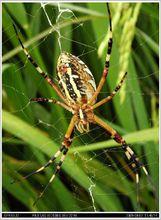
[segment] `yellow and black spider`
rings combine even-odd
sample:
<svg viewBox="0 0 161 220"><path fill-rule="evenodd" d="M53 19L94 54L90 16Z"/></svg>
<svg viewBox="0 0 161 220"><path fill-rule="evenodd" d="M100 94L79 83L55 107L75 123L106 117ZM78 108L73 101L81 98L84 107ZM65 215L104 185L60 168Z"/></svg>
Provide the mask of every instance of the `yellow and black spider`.
<svg viewBox="0 0 161 220"><path fill-rule="evenodd" d="M139 180L138 168L142 168L147 176L148 173L144 165L140 162L138 158L133 151L122 137L111 127L99 118L94 112L96 108L110 101L120 89L126 77L127 73L123 75L121 80L114 90L110 95L98 102L96 100L106 80L108 74L113 40L112 35L112 25L110 9L107 2L107 9L109 17L110 30L107 49L107 53L104 68L103 73L98 86L96 86L94 77L89 69L84 62L77 57L73 55L66 52L62 52L59 57L57 64L57 75L59 84L59 88L38 65L33 59L27 50L23 45L18 33L16 26L14 24L14 28L19 41L25 54L26 54L27 58L33 65L36 69L44 78L56 92L61 99L60 101L54 99L40 98L34 98L30 101L39 102L48 102L59 105L67 110L73 114L61 146L57 152L50 159L46 164L35 171L23 177L25 179L29 177L34 174L39 173L55 161L57 157L61 156L60 160L57 164L56 169L45 188L39 196L38 199L41 197L49 185L54 179L57 173L59 172L65 158L70 147L71 146L75 128L81 133L89 131L89 124L92 123L97 124L103 128L116 142L120 144L126 155L136 176L136 184Z"/></svg>

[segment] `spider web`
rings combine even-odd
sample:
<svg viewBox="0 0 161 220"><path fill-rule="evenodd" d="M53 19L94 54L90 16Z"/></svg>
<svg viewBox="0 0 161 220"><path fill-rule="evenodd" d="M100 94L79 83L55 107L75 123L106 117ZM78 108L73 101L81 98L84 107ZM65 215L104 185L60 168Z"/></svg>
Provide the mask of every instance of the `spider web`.
<svg viewBox="0 0 161 220"><path fill-rule="evenodd" d="M67 178L67 184L71 191L75 201L78 201L82 208L80 211L90 211L95 212L103 209L97 205L96 197L112 197L115 199L117 194L118 195L122 196L122 194L116 190L110 190L108 186L106 193L97 192L95 193L96 188L99 183L99 180L109 178L109 174L107 173L106 169L102 170L93 166L93 161L96 160L102 161L105 167L108 167L115 171L119 175L120 171L123 171L127 164L121 165L121 161L117 162L116 158L111 160L111 156L115 153L123 152L121 148L117 147L118 148L108 148L104 150L92 151L87 155L76 150L71 153L74 163L82 167L85 171L88 178L88 183L87 190L88 196L81 196L84 194L83 189L74 179L65 176L68 175L62 171L59 178L63 181ZM56 34L55 40L58 46L59 51L57 51L58 54L63 51L69 41L70 42L81 47L82 52L78 55L80 58L92 55L97 49L97 41L101 40L97 38L95 42L93 42L91 37L91 44L87 44L71 38L72 31L75 32L78 30L85 30L84 25L86 25L86 21L76 22L72 30L64 34L61 28L62 22L79 20L79 17L75 11L69 8L65 8L59 3L52 4L42 2L34 13L27 13L33 19L39 18L39 14L43 15L43 18L49 28L48 34L28 49L31 54L36 49L43 47L53 34L54 31ZM22 113L25 120L31 122L31 126L35 128L39 128L49 133L51 140L58 144L61 143L65 133L65 129L62 125L64 120L70 122L71 115L65 112L63 116L62 116L54 117L54 121L49 119L47 121L37 114L35 123L26 110L32 105L38 105L36 104L31 104L30 100L33 96L31 91L30 96L13 85L13 86L3 83L4 90L3 91L3 98L7 97L7 91L13 92L19 100L22 96L26 99L25 103L21 104L15 109L9 109L9 112L16 114ZM98 141L106 140L105 133L99 126L92 126L90 130L87 134L81 134L76 131L74 141L71 148L78 147L77 142L83 146L87 146ZM22 157L25 162L15 169L15 173L21 172L29 167L32 162L37 159L38 150L33 148L32 149L32 154L29 150L30 155L26 156L31 159L26 162L24 155L19 148L14 148L18 155L22 155ZM25 58L24 64L20 61L11 58L11 62L15 64L14 73L19 74L30 65L29 61ZM150 183L144 180L141 184L138 193L135 187L128 194L133 194L137 197ZM150 72L145 76L136 77L140 84L144 84L144 82L147 78L151 78L157 73L153 72ZM141 96L148 98L158 95L157 91L150 92L141 92ZM113 125L119 116L114 112L109 122ZM142 42L136 46L135 45L134 51L140 50L143 46L145 42ZM49 12L50 10L58 12L55 21ZM37 84L37 88L41 88L45 81L41 78ZM132 88L126 88L126 93L134 94L137 92L130 89ZM104 98L111 93L104 90L101 92ZM50 171L44 171L47 172L46 180L48 180L52 169L49 168ZM123 173L125 177L121 176L121 181L129 177L127 173ZM135 77L128 76L127 82L135 80ZM7 142L18 139L13 136L8 138ZM143 152L139 158L141 159L148 155ZM63 165L63 166L70 161L68 155ZM2 41L4 47L10 39ZM119 110L124 110L127 106L121 105ZM49 159L41 155L42 161L46 161ZM56 76L53 76L49 74L49 76L53 78L56 83L57 81ZM42 188L37 187L42 191L47 182L42 184ZM151 125L153 119L149 116L149 124ZM43 150L46 147L43 145L38 148ZM10 26L3 30L3 35L5 33ZM74 212L75 205L74 203L71 207ZM154 36L158 34L158 29L154 34ZM101 37L103 41L106 33ZM48 111L49 107L45 105L47 109L44 113ZM60 108L55 107L58 112ZM115 65L119 65L118 60ZM99 109L95 112L99 114ZM145 143L140 142L140 146ZM57 207L52 207L56 211ZM96 131L97 136L93 135ZM133 208L137 210L138 206ZM86 33L89 37L90 33ZM153 164L157 163L155 160ZM47 196L46 194L42 199ZM55 153L53 148L53 154ZM148 162L146 165L148 168ZM130 100L125 103L127 104ZM14 33L13 37L15 37ZM31 79L32 75L30 75ZM112 152L112 154L108 153Z"/></svg>

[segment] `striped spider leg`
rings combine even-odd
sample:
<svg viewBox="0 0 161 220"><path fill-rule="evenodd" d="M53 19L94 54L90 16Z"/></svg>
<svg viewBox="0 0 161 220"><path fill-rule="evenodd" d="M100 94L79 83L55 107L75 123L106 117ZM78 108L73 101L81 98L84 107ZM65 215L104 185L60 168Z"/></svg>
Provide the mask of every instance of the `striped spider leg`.
<svg viewBox="0 0 161 220"><path fill-rule="evenodd" d="M76 118L74 115L71 120L66 133L63 141L61 146L57 152L52 156L46 164L34 171L23 177L23 179L26 179L32 176L32 175L40 173L42 171L49 166L59 157L60 157L60 159L58 163L56 164L56 168L48 183L43 190L39 195L35 201L33 205L35 205L37 202L43 195L48 187L53 181L55 178L56 174L58 174L65 159L68 151L71 145L73 138L74 134L74 130ZM61 158L60 156L61 154Z"/></svg>
<svg viewBox="0 0 161 220"><path fill-rule="evenodd" d="M22 49L24 52L27 58L30 62L41 75L48 83L55 91L62 100L68 105L69 103L68 104L65 98L62 93L52 79L47 76L47 73L44 72L37 63L32 57L28 51L24 46L20 38L19 34L15 25L13 24L14 29L17 37L22 48Z"/></svg>
<svg viewBox="0 0 161 220"><path fill-rule="evenodd" d="M107 9L109 17L109 24L110 28L109 33L108 45L106 57L105 64L102 76L98 85L95 92L94 93L92 97L88 102L89 105L92 104L95 99L96 99L100 92L106 80L107 75L109 70L110 58L111 53L112 49L113 40L112 35L112 22L110 10L108 2L106 5L107 5Z"/></svg>
<svg viewBox="0 0 161 220"><path fill-rule="evenodd" d="M37 202L43 195L48 187L53 181L54 180L56 175L60 170L63 163L65 159L70 146L71 146L74 133L74 130L76 118L74 115L71 120L66 133L64 139L60 148L50 160L43 166L34 172L33 172L25 177L23 178L27 178L32 175L36 173L38 173L45 169L48 166L55 161L56 157L57 158L61 153L62 155L59 161L56 166L56 168L48 183L45 187L44 189L37 198L33 205L35 205Z"/></svg>
<svg viewBox="0 0 161 220"><path fill-rule="evenodd" d="M52 98L48 99L50 98L43 98L39 97L41 98L31 98L30 101L33 102L43 102L56 104L71 112L71 108L67 105L64 103Z"/></svg>
<svg viewBox="0 0 161 220"><path fill-rule="evenodd" d="M122 86L127 75L127 71L123 76L119 83L111 94L105 98L93 105L92 108L94 109L108 102L115 96Z"/></svg>
<svg viewBox="0 0 161 220"><path fill-rule="evenodd" d="M119 135L117 131L116 131L106 123L98 117L99 116L94 115L94 121L106 131L111 137L113 139L118 143L119 143L124 151L127 158L130 162L131 167L135 174L136 178L136 182L138 185L139 181L139 177L138 170L140 168L142 168L146 175L148 175L148 173L144 165L143 164L135 154L133 151L126 142L121 135Z"/></svg>

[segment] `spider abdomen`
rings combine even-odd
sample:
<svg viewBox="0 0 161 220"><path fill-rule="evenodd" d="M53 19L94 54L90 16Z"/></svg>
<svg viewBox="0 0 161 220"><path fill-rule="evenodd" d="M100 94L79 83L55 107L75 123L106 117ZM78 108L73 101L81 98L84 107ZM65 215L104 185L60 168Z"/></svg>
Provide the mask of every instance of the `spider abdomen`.
<svg viewBox="0 0 161 220"><path fill-rule="evenodd" d="M76 103L80 103L80 104L88 101L92 96L96 89L96 86L94 78L88 67L85 64L85 63L78 58L73 55L66 52L62 52L58 60L57 69L57 74L60 88L66 98L69 102Z"/></svg>

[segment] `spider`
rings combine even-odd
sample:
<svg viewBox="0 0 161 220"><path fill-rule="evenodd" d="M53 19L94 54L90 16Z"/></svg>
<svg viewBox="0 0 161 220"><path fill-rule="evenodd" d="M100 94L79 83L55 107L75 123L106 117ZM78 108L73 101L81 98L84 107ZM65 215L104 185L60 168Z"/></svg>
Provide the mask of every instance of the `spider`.
<svg viewBox="0 0 161 220"><path fill-rule="evenodd" d="M116 142L120 144L135 173L136 178L136 182L138 185L139 179L138 168L142 168L146 175L149 175L144 165L138 158L133 151L120 134L98 117L94 112L96 108L112 100L112 99L120 89L126 77L127 71L123 76L120 82L116 87L113 92L109 93L111 94L97 103L96 100L106 80L109 71L110 57L112 49L113 40L112 35L112 22L110 8L107 2L107 8L109 20L109 38L107 44L107 51L105 63L101 79L97 87L96 86L95 80L91 72L84 62L77 57L71 54L66 52L62 52L58 58L57 67L57 74L59 86L57 86L54 82L38 65L31 56L28 51L24 46L19 36L16 26L14 25L15 32L23 50L27 58L36 69L48 83L55 91L62 101L54 100L56 99L40 98L32 98L31 101L38 102L47 102L58 105L62 107L72 113L72 117L61 146L58 151L54 154L47 163L38 169L23 177L25 179L29 177L34 174L41 172L55 161L58 156L60 159L56 166L56 168L48 183L44 189L39 196L38 199L41 198L47 188L52 182L59 171L64 161L68 151L72 143L75 128L81 133L89 131L89 124L92 123L97 124L103 128Z"/></svg>

